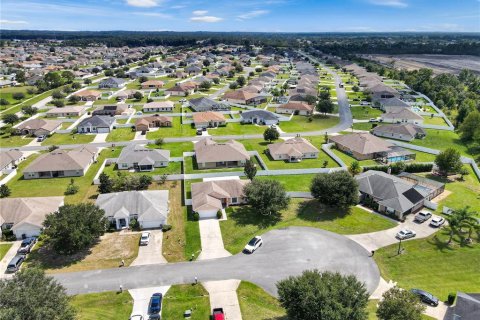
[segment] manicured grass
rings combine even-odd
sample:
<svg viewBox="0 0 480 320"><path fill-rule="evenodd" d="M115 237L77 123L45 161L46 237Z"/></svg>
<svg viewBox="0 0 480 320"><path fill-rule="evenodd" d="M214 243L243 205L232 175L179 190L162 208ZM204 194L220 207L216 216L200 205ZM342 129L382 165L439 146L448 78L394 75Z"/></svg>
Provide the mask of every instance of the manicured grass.
<svg viewBox="0 0 480 320"><path fill-rule="evenodd" d="M162 318L169 320L170 319L183 319L183 312L186 310L192 310L192 316L188 319L193 320L200 320L209 319L210 313L210 305L208 292L200 284L196 285L187 284L185 285L174 285L168 290L164 298L163 303Z"/></svg>
<svg viewBox="0 0 480 320"><path fill-rule="evenodd" d="M157 148L170 150L170 156L173 157L181 157L183 154L183 152L188 152L193 151L193 146L194 146L192 142L177 142L173 143L165 143L160 146L157 146L153 144L149 144L148 147L151 148Z"/></svg>
<svg viewBox="0 0 480 320"><path fill-rule="evenodd" d="M106 320L129 319L133 306L133 300L127 290L121 293L110 291L107 292L87 294L73 296L70 302L73 307L77 310L77 319L82 320L89 320L93 319L102 320Z"/></svg>
<svg viewBox="0 0 480 320"><path fill-rule="evenodd" d="M230 123L227 123L227 125L221 127L208 129L208 133L211 135L239 135L258 134L262 134L268 126L261 126L253 124Z"/></svg>
<svg viewBox="0 0 480 320"><path fill-rule="evenodd" d="M114 121L118 124L126 124L126 123L128 119L117 119Z"/></svg>
<svg viewBox="0 0 480 320"><path fill-rule="evenodd" d="M3 258L9 250L13 244L11 243L8 243L4 244L0 244L0 260L4 259Z"/></svg>
<svg viewBox="0 0 480 320"><path fill-rule="evenodd" d="M71 122L63 122L61 126L61 129L64 130L69 128L73 123Z"/></svg>
<svg viewBox="0 0 480 320"><path fill-rule="evenodd" d="M369 131L373 128L373 124L369 122L365 122L367 123L354 123L353 125L353 129L358 130L362 130Z"/></svg>
<svg viewBox="0 0 480 320"><path fill-rule="evenodd" d="M378 320L378 317L376 316L377 306L379 302L379 300L369 300L368 303L367 307L368 315L368 320ZM435 320L435 318L430 317L424 314L421 316L422 320Z"/></svg>
<svg viewBox="0 0 480 320"><path fill-rule="evenodd" d="M384 279L398 282L399 286L406 289L415 288L420 288L432 293L442 300L447 300L448 293L460 291L465 292L477 292L480 287L480 278L478 274L478 267L480 263L480 245L477 237L471 245L460 244L459 238L455 238L451 246L447 245L449 230L442 230L428 238L404 242L402 245L405 250L403 254L397 255L398 244L394 244L376 251L375 258Z"/></svg>
<svg viewBox="0 0 480 320"><path fill-rule="evenodd" d="M128 141L133 140L135 136L135 131L134 131L130 128L116 128L109 133L106 139L107 142L111 142Z"/></svg>
<svg viewBox="0 0 480 320"><path fill-rule="evenodd" d="M350 109L352 113L353 118L356 119L362 120L379 117L382 113L379 109L377 109L367 106L362 106L358 107L351 107Z"/></svg>
<svg viewBox="0 0 480 320"><path fill-rule="evenodd" d="M432 154L426 153L411 149L406 148L406 150L408 150L414 152L416 155L415 162L432 162L434 161L436 156ZM411 162L407 162L405 163L409 163Z"/></svg>
<svg viewBox="0 0 480 320"><path fill-rule="evenodd" d="M293 116L291 121L283 122L280 123L280 127L283 131L291 133L294 132L299 132L318 131L333 127L339 123L339 117L327 116L316 115L312 117L313 121L309 121L310 117L302 116Z"/></svg>
<svg viewBox="0 0 480 320"><path fill-rule="evenodd" d="M185 194L187 199L191 199L191 184L204 181L202 180L204 179L193 179L189 180L184 180L184 182Z"/></svg>
<svg viewBox="0 0 480 320"><path fill-rule="evenodd" d="M6 134L4 130L0 130L0 146L3 147L18 147L26 145L32 141L34 139L26 136L15 135L11 135L7 133Z"/></svg>
<svg viewBox="0 0 480 320"><path fill-rule="evenodd" d="M53 135L44 140L41 144L42 146L49 145L54 145L75 144L87 144L93 141L96 135L92 134L68 134L54 133Z"/></svg>
<svg viewBox="0 0 480 320"><path fill-rule="evenodd" d="M240 306L242 317L243 320L270 320L274 319L279 320L286 319L286 311L280 304L278 300L270 295L261 288L252 283L248 282L242 281L237 290L237 294Z"/></svg>
<svg viewBox="0 0 480 320"><path fill-rule="evenodd" d="M286 191L297 191L306 192L310 191L310 185L312 180L317 174L303 174L301 175L286 175L264 176L258 176L254 179L274 180L278 181L285 187Z"/></svg>
<svg viewBox="0 0 480 320"><path fill-rule="evenodd" d="M444 126L448 126L443 118L444 117L437 117L423 116L424 120L424 124L433 125Z"/></svg>
<svg viewBox="0 0 480 320"><path fill-rule="evenodd" d="M131 172L128 170L118 170L117 164L113 165L106 166L103 172L112 177L116 177L119 172L123 173L127 175L143 175L154 176L166 174L177 174L181 173L181 162L169 162L169 165L167 167L163 167L155 168L151 171Z"/></svg>
<svg viewBox="0 0 480 320"><path fill-rule="evenodd" d="M370 232L387 229L396 225L391 221L370 213L357 207L352 207L349 209L333 208L325 207L314 200L292 199L288 208L277 215L268 216L263 216L257 212L248 205L228 208L228 220L220 222L225 248L233 254L241 252L245 244L253 236L264 233L272 229L282 228L290 226L303 226L319 228L334 232L341 234L353 234Z"/></svg>
<svg viewBox="0 0 480 320"><path fill-rule="evenodd" d="M155 131L147 132L146 138L152 140L160 138L173 137L196 136L196 130L189 124L181 124L181 117L172 117L172 127L162 127Z"/></svg>
<svg viewBox="0 0 480 320"><path fill-rule="evenodd" d="M472 155L469 151L469 147L461 141L459 137L455 132L444 130L426 129L427 136L423 139L415 139L409 143L434 149L443 150L451 147L456 149L463 155L467 156L472 157Z"/></svg>
<svg viewBox="0 0 480 320"><path fill-rule="evenodd" d="M335 149L331 149L347 166L350 165L353 161L357 161L356 159L342 151ZM378 163L376 161L372 160L360 160L362 161L358 161L360 165L361 166L369 166L378 165Z"/></svg>
<svg viewBox="0 0 480 320"><path fill-rule="evenodd" d="M0 98L7 99L5 100L9 101L10 105L13 105L21 102L32 97L33 95L27 93L28 88L29 89L35 89L35 87L31 86L18 86L14 87L9 87L1 88L0 91ZM23 93L25 96L25 98L18 100L14 99L13 96L14 93ZM7 108L10 106L6 106ZM2 108L4 107L3 105Z"/></svg>

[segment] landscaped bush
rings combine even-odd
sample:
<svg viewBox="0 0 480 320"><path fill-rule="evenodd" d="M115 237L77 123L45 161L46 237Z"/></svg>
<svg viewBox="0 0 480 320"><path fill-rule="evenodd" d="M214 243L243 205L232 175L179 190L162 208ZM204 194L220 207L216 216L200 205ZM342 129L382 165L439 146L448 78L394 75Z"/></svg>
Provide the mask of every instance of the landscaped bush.
<svg viewBox="0 0 480 320"><path fill-rule="evenodd" d="M134 219L131 219L129 223L129 227L133 230L137 231L140 230L140 225L137 219L133 218Z"/></svg>
<svg viewBox="0 0 480 320"><path fill-rule="evenodd" d="M193 215L193 217L194 221L198 221L200 217L199 218L199 213L198 212L194 212Z"/></svg>
<svg viewBox="0 0 480 320"><path fill-rule="evenodd" d="M4 229L6 230L2 230L2 240L7 241L15 241L16 239L16 237L11 229Z"/></svg>
<svg viewBox="0 0 480 320"><path fill-rule="evenodd" d="M406 164L403 170L401 170L402 166L391 165L391 166L387 165L371 166L363 167L363 172L365 172L369 170L374 170L379 171L388 172L388 169L391 168L391 173L394 174L398 174L402 172L402 171L411 173L428 172L432 171L433 167L433 164L432 164L410 163L412 164Z"/></svg>
<svg viewBox="0 0 480 320"><path fill-rule="evenodd" d="M449 305L453 305L454 302L456 298L456 293L450 293L449 292L447 301Z"/></svg>
<svg viewBox="0 0 480 320"><path fill-rule="evenodd" d="M216 214L217 219L221 219L223 215L221 210L218 210Z"/></svg>
<svg viewBox="0 0 480 320"><path fill-rule="evenodd" d="M164 224L166 225L162 225L162 231L165 232L166 232L172 229L172 225Z"/></svg>

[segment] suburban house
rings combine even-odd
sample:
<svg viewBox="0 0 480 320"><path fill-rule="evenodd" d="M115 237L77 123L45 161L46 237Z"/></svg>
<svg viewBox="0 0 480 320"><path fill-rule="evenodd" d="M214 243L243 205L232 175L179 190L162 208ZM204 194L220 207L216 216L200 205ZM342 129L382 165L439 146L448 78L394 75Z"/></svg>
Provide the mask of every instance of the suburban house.
<svg viewBox="0 0 480 320"><path fill-rule="evenodd" d="M145 229L152 228L159 228L167 222L169 210L169 194L168 190L157 190L153 191L129 191L114 193L108 193L100 194L96 201L96 205L105 211L105 215L111 223L115 223L116 229L128 228L131 220L133 219L137 220L141 228Z"/></svg>
<svg viewBox="0 0 480 320"><path fill-rule="evenodd" d="M426 135L426 131L422 128L414 124L406 123L408 124L386 124L378 126L372 129L372 133L377 136L394 139L406 141L411 141L415 139L423 139Z"/></svg>
<svg viewBox="0 0 480 320"><path fill-rule="evenodd" d="M195 158L197 163L198 169L220 168L227 167L239 167L244 166L246 161L250 159L250 155L243 145L237 141L231 140L224 142L216 142L209 138L205 138L195 143L194 147L195 153Z"/></svg>
<svg viewBox="0 0 480 320"><path fill-rule="evenodd" d="M286 140L285 141L268 145L268 151L271 156L274 160L283 160L289 162L299 162L303 159L317 159L320 151L312 144L307 140L299 136L296 137Z"/></svg>
<svg viewBox="0 0 480 320"><path fill-rule="evenodd" d="M24 178L26 180L42 178L76 177L84 176L91 164L96 161L98 154L98 148L86 145L70 150L62 150L58 149L46 154L42 154L25 168L23 172Z"/></svg>
<svg viewBox="0 0 480 320"><path fill-rule="evenodd" d="M420 124L424 121L423 117L419 115L413 111L409 108L394 108L381 115L381 121L389 123L409 123Z"/></svg>
<svg viewBox="0 0 480 320"><path fill-rule="evenodd" d="M277 113L288 114L301 115L305 115L305 116L314 114L313 113L313 107L305 103L297 102L291 102L293 103L289 103L283 104L277 107L276 110Z"/></svg>
<svg viewBox="0 0 480 320"><path fill-rule="evenodd" d="M191 185L192 203L192 210L198 213L201 218L215 218L218 211L228 206L246 203L243 191L244 187L249 182L248 180L232 179L230 180L218 180L194 183Z"/></svg>
<svg viewBox="0 0 480 320"><path fill-rule="evenodd" d="M412 152L397 146L387 141L377 137L369 133L362 132L360 133L356 133L333 136L329 137L329 141L335 143L336 148L359 160L377 159L385 163L404 161L415 159L416 154Z"/></svg>
<svg viewBox="0 0 480 320"><path fill-rule="evenodd" d="M173 87L166 90L165 89L165 93L166 95L179 96L187 96L193 94L196 88L196 86L190 83L184 82L186 83L180 83L177 85Z"/></svg>
<svg viewBox="0 0 480 320"><path fill-rule="evenodd" d="M398 98L394 97L395 98L380 99L376 100L374 104L374 106L379 105L380 109L384 111L388 111L393 108L410 108L410 105L403 101Z"/></svg>
<svg viewBox="0 0 480 320"><path fill-rule="evenodd" d="M138 145L132 145L126 147L122 149L117 161L117 168L120 170L124 170L133 169L139 171L152 171L158 167L164 167L168 166L170 157L170 150L152 149L148 148Z"/></svg>
<svg viewBox="0 0 480 320"><path fill-rule="evenodd" d="M83 101L95 101L100 99L101 97L101 92L94 90L84 90L73 94L74 96L78 96Z"/></svg>
<svg viewBox="0 0 480 320"><path fill-rule="evenodd" d="M142 89L154 89L161 88L163 87L165 83L163 81L157 80L149 80L142 83L141 84Z"/></svg>
<svg viewBox="0 0 480 320"><path fill-rule="evenodd" d="M195 112L214 111L228 111L232 108L229 105L222 103L206 97L199 97L201 98L196 98L188 100L188 104Z"/></svg>
<svg viewBox="0 0 480 320"><path fill-rule="evenodd" d="M278 116L272 112L268 111L269 110L257 109L259 110L255 110L243 111L240 115L242 124L243 123L247 123L258 124L269 125L278 124L279 122Z"/></svg>
<svg viewBox="0 0 480 320"><path fill-rule="evenodd" d="M116 78L111 77L103 80L99 82L98 87L99 88L105 89L106 88L121 88L125 86L126 85L126 81L124 79Z"/></svg>
<svg viewBox="0 0 480 320"><path fill-rule="evenodd" d="M19 163L25 159L22 152L21 152L17 150L11 150L7 151L0 151L0 172L2 172L5 170L10 170L15 168Z"/></svg>
<svg viewBox="0 0 480 320"><path fill-rule="evenodd" d="M149 131L150 128L169 127L173 126L172 125L172 118L170 117L158 115L151 115L153 116L148 116L140 118L137 119L135 123L135 130L138 131Z"/></svg>
<svg viewBox="0 0 480 320"><path fill-rule="evenodd" d="M129 108L128 104L122 103L118 103L120 104L110 105L106 105L98 107L97 109L92 112L92 115L106 115L110 116L121 115L125 115L129 114Z"/></svg>
<svg viewBox="0 0 480 320"><path fill-rule="evenodd" d="M77 129L77 133L109 133L112 129L116 118L109 116L105 116L95 115L84 119L78 124Z"/></svg>
<svg viewBox="0 0 480 320"><path fill-rule="evenodd" d="M193 113L193 121L195 128L208 128L222 126L226 125L226 120L223 114L222 114L218 112L209 111L205 111L207 112L203 112Z"/></svg>
<svg viewBox="0 0 480 320"><path fill-rule="evenodd" d="M129 99L134 99L134 96L136 92L140 92L141 93L139 90L131 89L127 89L125 90L117 91L115 95L116 100L119 101Z"/></svg>
<svg viewBox="0 0 480 320"><path fill-rule="evenodd" d="M228 92L223 95L224 99L229 102L238 104L251 105L257 105L267 101L267 97L265 95L258 93L251 92L243 90L233 90L235 91Z"/></svg>
<svg viewBox="0 0 480 320"><path fill-rule="evenodd" d="M86 112L86 107L82 106L64 106L66 107L59 108L55 108L49 109L46 113L46 117L78 117L82 115Z"/></svg>
<svg viewBox="0 0 480 320"><path fill-rule="evenodd" d="M382 171L369 170L356 176L355 178L359 184L360 202L366 202L368 198L378 204L378 211L396 216L398 219L403 220L406 215L411 213L415 213L424 207L424 201L427 200L427 195L423 188L419 188L416 184L401 178L389 174Z"/></svg>
<svg viewBox="0 0 480 320"><path fill-rule="evenodd" d="M170 101L162 101L160 102L150 102L145 104L142 108L143 112L172 112L174 108L174 102Z"/></svg>
<svg viewBox="0 0 480 320"><path fill-rule="evenodd" d="M0 222L0 235L6 230L12 230L17 239L22 239L33 236L39 236L43 228L43 223L47 215L58 210L64 203L64 196L56 196L54 197L42 197L20 198L6 198L0 199Z"/></svg>
<svg viewBox="0 0 480 320"><path fill-rule="evenodd" d="M457 292L454 306L448 308L444 320L476 320L480 319L480 293L471 293Z"/></svg>
<svg viewBox="0 0 480 320"><path fill-rule="evenodd" d="M33 136L49 135L53 133L62 126L62 121L52 120L48 120L36 118L35 119L31 119L24 122L15 127L15 133L21 135L35 135Z"/></svg>

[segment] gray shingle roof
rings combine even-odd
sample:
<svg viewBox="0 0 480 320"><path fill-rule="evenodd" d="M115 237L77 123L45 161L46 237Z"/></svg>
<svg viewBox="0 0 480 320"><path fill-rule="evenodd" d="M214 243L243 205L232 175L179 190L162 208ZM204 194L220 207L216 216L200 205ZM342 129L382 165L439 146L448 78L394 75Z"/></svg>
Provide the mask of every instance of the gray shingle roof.
<svg viewBox="0 0 480 320"><path fill-rule="evenodd" d="M260 118L266 120L277 120L278 116L275 114L269 111L265 110L252 110L248 111L245 111L240 114L241 118L246 120L249 119L256 118Z"/></svg>
<svg viewBox="0 0 480 320"><path fill-rule="evenodd" d="M115 119L114 117L108 116L102 116L94 115L93 117L87 118L83 120L79 123L78 127L87 126L92 125L90 126L99 127L109 127L114 123Z"/></svg>
<svg viewBox="0 0 480 320"><path fill-rule="evenodd" d="M123 149L116 163L131 163L148 164L152 164L157 161L169 161L170 155L170 150L155 149L151 149L143 147L139 145L134 145L132 146L128 146Z"/></svg>

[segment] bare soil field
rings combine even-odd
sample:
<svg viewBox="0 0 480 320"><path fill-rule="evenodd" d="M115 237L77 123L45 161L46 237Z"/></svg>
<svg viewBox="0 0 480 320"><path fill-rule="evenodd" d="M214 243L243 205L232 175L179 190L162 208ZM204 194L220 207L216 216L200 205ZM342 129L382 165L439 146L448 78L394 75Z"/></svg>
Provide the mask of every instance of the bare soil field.
<svg viewBox="0 0 480 320"><path fill-rule="evenodd" d="M379 62L383 64L389 64L394 63L395 68L413 70L423 68L431 68L435 74L446 73L451 73L458 74L463 69L469 69L476 73L480 74L480 57L465 55L438 55L430 54L408 55L385 55L380 54L376 55L362 55L365 57Z"/></svg>

